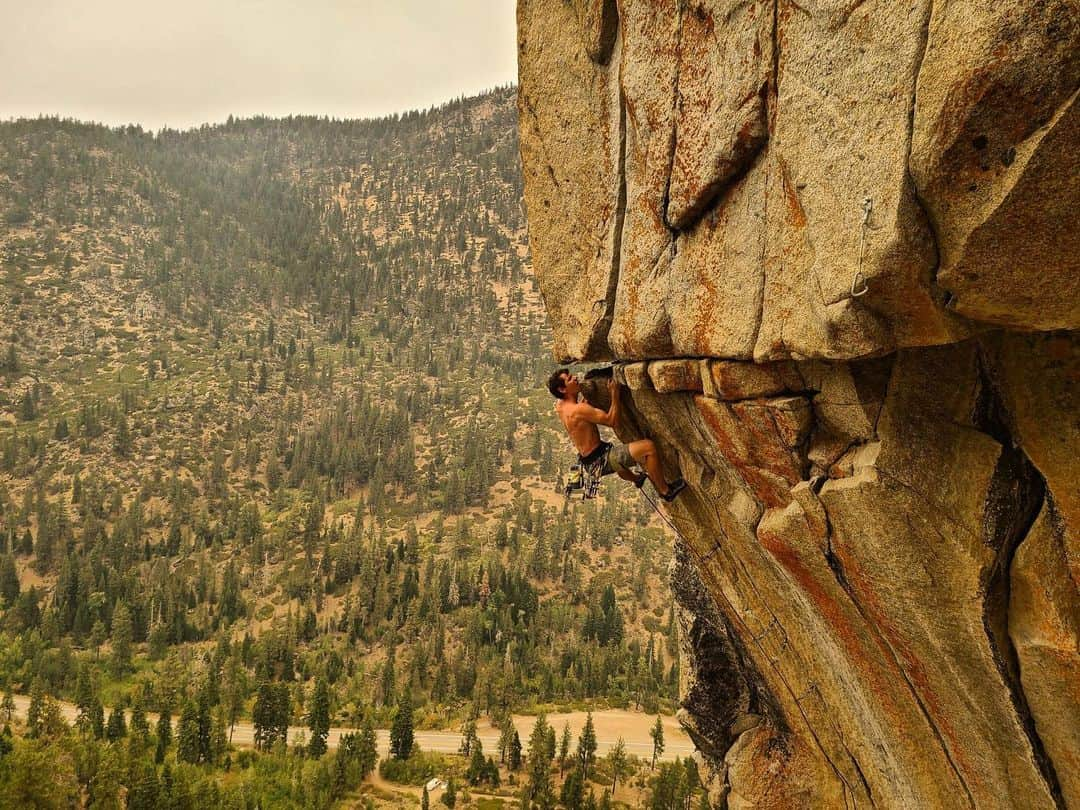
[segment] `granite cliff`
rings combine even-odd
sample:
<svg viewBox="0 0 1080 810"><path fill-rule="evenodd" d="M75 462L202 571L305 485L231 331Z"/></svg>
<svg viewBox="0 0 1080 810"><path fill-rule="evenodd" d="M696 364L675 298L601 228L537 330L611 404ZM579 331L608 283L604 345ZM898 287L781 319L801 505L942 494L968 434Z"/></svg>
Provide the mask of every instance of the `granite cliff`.
<svg viewBox="0 0 1080 810"><path fill-rule="evenodd" d="M1080 6L1073 0L990 2L806 0L518 0L520 133L531 246L560 361L613 361L630 391L622 439L648 434L692 487L669 512L681 532L673 581L685 631L684 720L703 755L716 805L732 808L853 807L1080 808L1080 232Z"/></svg>

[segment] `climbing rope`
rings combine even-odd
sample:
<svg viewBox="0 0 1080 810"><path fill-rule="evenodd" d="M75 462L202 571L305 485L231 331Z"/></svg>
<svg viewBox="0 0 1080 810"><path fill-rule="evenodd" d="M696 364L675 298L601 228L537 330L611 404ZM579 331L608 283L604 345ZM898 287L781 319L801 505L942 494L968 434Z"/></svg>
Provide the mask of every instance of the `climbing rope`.
<svg viewBox="0 0 1080 810"><path fill-rule="evenodd" d="M563 493L568 501L577 490L582 492L582 502L597 497L602 478L600 471L605 460L602 456L595 465L587 465L579 463L573 464L570 469L570 476L563 488ZM659 507L657 502L652 499L645 490L643 484L638 488L642 495L662 521L681 539L686 542L685 538Z"/></svg>
<svg viewBox="0 0 1080 810"><path fill-rule="evenodd" d="M687 542L685 538L677 528L660 509L657 503L650 498L643 485L639 490L645 499L652 507L655 512L674 533L685 543Z"/></svg>

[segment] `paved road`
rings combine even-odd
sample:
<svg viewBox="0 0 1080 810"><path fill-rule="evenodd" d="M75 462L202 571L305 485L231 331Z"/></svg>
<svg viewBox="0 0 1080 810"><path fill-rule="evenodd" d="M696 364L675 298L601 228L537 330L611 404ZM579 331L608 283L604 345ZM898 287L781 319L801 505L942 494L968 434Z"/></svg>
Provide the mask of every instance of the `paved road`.
<svg viewBox="0 0 1080 810"><path fill-rule="evenodd" d="M652 740L648 733L655 722L655 716L617 710L606 710L593 713L594 723L597 731L598 755L603 756L615 745L619 736L623 737L628 753L644 758L652 758ZM665 748L660 760L669 760L690 755L694 750L693 745L674 719L669 716L664 718ZM462 735L456 731L418 731L414 734L417 744L424 750L446 753L457 753ZM548 721L560 735L564 723L569 723L576 742L584 717L583 713L549 714ZM239 746L249 747L254 745L254 727L248 723L239 723L233 728L232 743ZM486 752L493 753L497 750L499 733L481 720L478 735ZM535 722L535 716L514 715L514 722L524 745ZM389 730L381 729L376 732L380 754L384 756L389 753ZM24 720L30 699L22 695L15 695L16 714ZM352 729L331 728L328 738L328 747L335 748L339 743L340 736ZM75 722L76 706L66 702L60 702L62 714L70 722ZM289 727L289 741L294 742L308 734L305 727ZM149 716L151 724L157 720L156 715Z"/></svg>

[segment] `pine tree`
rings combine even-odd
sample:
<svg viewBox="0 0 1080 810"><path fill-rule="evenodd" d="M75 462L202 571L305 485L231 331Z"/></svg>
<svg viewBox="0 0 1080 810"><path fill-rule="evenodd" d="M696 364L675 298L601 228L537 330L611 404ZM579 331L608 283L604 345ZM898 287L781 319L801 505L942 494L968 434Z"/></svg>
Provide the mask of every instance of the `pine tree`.
<svg viewBox="0 0 1080 810"><path fill-rule="evenodd" d="M198 762L213 762L212 727L210 709L210 696L205 686L200 692L196 703L197 713L197 736Z"/></svg>
<svg viewBox="0 0 1080 810"><path fill-rule="evenodd" d="M452 778L448 780L447 786L440 801L448 808L454 808L456 805L457 797L457 793L455 781Z"/></svg>
<svg viewBox="0 0 1080 810"><path fill-rule="evenodd" d="M114 441L114 450L117 455L123 458L128 457L132 451L133 439L125 416L121 414L118 421Z"/></svg>
<svg viewBox="0 0 1080 810"><path fill-rule="evenodd" d="M112 621L112 653L111 664L114 675L121 678L131 667L133 632L133 626L131 614L125 603L118 602L114 611Z"/></svg>
<svg viewBox="0 0 1080 810"><path fill-rule="evenodd" d="M335 800L342 798L351 786L353 781L352 766L355 759L355 753L351 749L355 744L355 733L346 733L340 737L338 751L332 758L331 798Z"/></svg>
<svg viewBox="0 0 1080 810"><path fill-rule="evenodd" d="M199 710L193 701L187 700L180 716L177 733L177 758L182 761L197 764L200 760L199 721Z"/></svg>
<svg viewBox="0 0 1080 810"><path fill-rule="evenodd" d="M570 747L572 742L572 738L570 729L569 722L565 722L559 745L558 756L559 769L560 775L562 775L569 756Z"/></svg>
<svg viewBox="0 0 1080 810"><path fill-rule="evenodd" d="M507 712L502 718L500 725L500 735L498 743L498 747L500 756L500 764L507 762L507 756L513 737L516 732L513 723L511 715Z"/></svg>
<svg viewBox="0 0 1080 810"><path fill-rule="evenodd" d="M41 736L43 728L45 707L44 702L44 687L40 678L35 678L31 685L29 706L27 712L27 737L34 738Z"/></svg>
<svg viewBox="0 0 1080 810"><path fill-rule="evenodd" d="M579 808L582 806L584 797L584 783L580 769L575 767L567 777L563 784L560 794L560 801L563 806L569 808Z"/></svg>
<svg viewBox="0 0 1080 810"><path fill-rule="evenodd" d="M655 769L656 763L659 756L662 755L665 747L662 720L658 714L655 724L649 733L653 741L653 749L651 769Z"/></svg>
<svg viewBox="0 0 1080 810"><path fill-rule="evenodd" d="M18 412L19 419L23 421L33 421L36 417L36 404L32 390L27 390L23 395L20 401Z"/></svg>
<svg viewBox="0 0 1080 810"><path fill-rule="evenodd" d="M392 724L390 735L390 751L395 758L402 760L408 759L414 745L413 722L413 711L411 697L407 689L399 698L396 712Z"/></svg>
<svg viewBox="0 0 1080 810"><path fill-rule="evenodd" d="M652 792L648 806L652 810L682 810L687 804L691 796L690 786L686 779L685 769L680 760L676 759L673 763L662 763L657 775L652 780Z"/></svg>
<svg viewBox="0 0 1080 810"><path fill-rule="evenodd" d="M132 734L145 741L149 734L149 726L145 712L144 705L144 698L141 689L136 695L133 702L130 724L130 730Z"/></svg>
<svg viewBox="0 0 1080 810"><path fill-rule="evenodd" d="M608 761L612 776L612 780L611 793L614 794L619 779L625 775L629 764L624 738L619 737L615 745L608 753Z"/></svg>
<svg viewBox="0 0 1080 810"><path fill-rule="evenodd" d="M223 574L221 596L219 601L221 614L224 620L231 623L240 615L243 609L239 577L234 560L232 558L227 565Z"/></svg>
<svg viewBox="0 0 1080 810"><path fill-rule="evenodd" d="M472 785L476 785L483 781L486 775L486 762L482 752L482 747L478 739L475 745L472 746L469 764L466 774L467 781Z"/></svg>
<svg viewBox="0 0 1080 810"><path fill-rule="evenodd" d="M89 665L84 663L79 668L77 674L74 698L77 711L76 716L76 726L81 730L92 733L92 713L95 695L93 687Z"/></svg>
<svg viewBox="0 0 1080 810"><path fill-rule="evenodd" d="M171 715L168 707L164 707L160 712L155 730L157 741L155 755L155 762L159 764L163 762L168 748L171 744L172 736Z"/></svg>
<svg viewBox="0 0 1080 810"><path fill-rule="evenodd" d="M521 768L522 762L522 746L518 732L514 730L509 746L508 757L508 768L511 772L515 772Z"/></svg>
<svg viewBox="0 0 1080 810"><path fill-rule="evenodd" d="M683 766L687 796L687 807L689 807L689 798L701 785L700 773L699 773L696 762L691 757L687 757L683 762Z"/></svg>
<svg viewBox="0 0 1080 810"><path fill-rule="evenodd" d="M5 605L9 607L14 605L20 594L20 585L14 559L10 554L5 554L0 562L0 595L3 599Z"/></svg>
<svg viewBox="0 0 1080 810"><path fill-rule="evenodd" d="M381 685L380 692L382 696L383 705L388 706L394 701L395 693L395 664L394 660L395 656L394 647L390 646L387 653L387 657L382 670Z"/></svg>
<svg viewBox="0 0 1080 810"><path fill-rule="evenodd" d="M524 789L524 800L534 803L541 808L551 808L555 805L550 776L550 767L551 757L548 751L548 726L545 714L540 714L537 718L529 739L528 763L528 779Z"/></svg>
<svg viewBox="0 0 1080 810"><path fill-rule="evenodd" d="M287 742L289 724L292 712L291 697L287 683L280 683L275 686L274 709L274 729L275 741Z"/></svg>
<svg viewBox="0 0 1080 810"><path fill-rule="evenodd" d="M95 696L91 702L89 714L90 729L96 739L103 739L105 732L105 721L104 708L100 699Z"/></svg>
<svg viewBox="0 0 1080 810"><path fill-rule="evenodd" d="M357 760L360 766L361 778L364 778L373 771L378 760L376 732L371 717L365 717L360 733L357 751Z"/></svg>
<svg viewBox="0 0 1080 810"><path fill-rule="evenodd" d="M228 744L228 737L226 715L224 706L218 705L211 711L211 728L209 746L209 758L211 762L218 762L225 754ZM225 767L228 768L228 762Z"/></svg>
<svg viewBox="0 0 1080 810"><path fill-rule="evenodd" d="M272 492L276 492L282 481L282 469L275 452L271 452L267 460L265 472L268 489Z"/></svg>
<svg viewBox="0 0 1080 810"><path fill-rule="evenodd" d="M587 712L587 718L578 742L577 756L584 780L588 778L589 770L594 759L597 748L597 741L591 711Z"/></svg>
<svg viewBox="0 0 1080 810"><path fill-rule="evenodd" d="M106 739L113 741L123 738L127 735L127 729L123 709L119 706L115 706L110 713L106 727Z"/></svg>
<svg viewBox="0 0 1080 810"><path fill-rule="evenodd" d="M320 758L327 750L327 739L330 726L330 706L329 691L326 679L321 677L317 679L310 706L308 726L311 734L308 744L308 755L314 758Z"/></svg>
<svg viewBox="0 0 1080 810"><path fill-rule="evenodd" d="M127 810L156 810L160 807L166 806L164 801L159 801L160 787L156 769L143 762L132 765L133 779L127 798Z"/></svg>
<svg viewBox="0 0 1080 810"><path fill-rule="evenodd" d="M478 744L477 728L475 720L471 716L466 721L463 727L461 743L459 747L459 753L465 757L469 757L473 749L474 743Z"/></svg>
<svg viewBox="0 0 1080 810"><path fill-rule="evenodd" d="M254 728L254 742L257 750L269 750L277 740L278 721L280 712L278 705L279 693L273 684L264 681L258 688L252 712L252 721Z"/></svg>

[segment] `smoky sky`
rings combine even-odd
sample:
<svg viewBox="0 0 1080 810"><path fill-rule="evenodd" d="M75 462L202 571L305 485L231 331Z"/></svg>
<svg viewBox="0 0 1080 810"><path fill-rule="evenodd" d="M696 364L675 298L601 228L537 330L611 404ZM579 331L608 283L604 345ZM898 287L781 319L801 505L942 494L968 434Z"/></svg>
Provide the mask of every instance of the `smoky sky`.
<svg viewBox="0 0 1080 810"><path fill-rule="evenodd" d="M182 128L224 120L229 116L313 114L344 118L368 117L429 106L516 80L514 0L388 0L381 2L334 0L64 0L0 0L0 119L48 114L113 124L137 123L154 130L166 126Z"/></svg>

